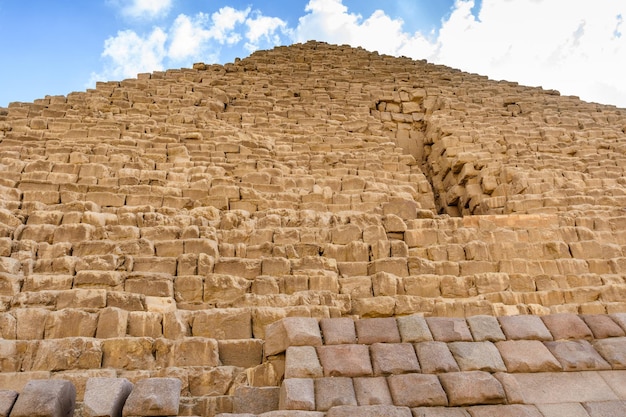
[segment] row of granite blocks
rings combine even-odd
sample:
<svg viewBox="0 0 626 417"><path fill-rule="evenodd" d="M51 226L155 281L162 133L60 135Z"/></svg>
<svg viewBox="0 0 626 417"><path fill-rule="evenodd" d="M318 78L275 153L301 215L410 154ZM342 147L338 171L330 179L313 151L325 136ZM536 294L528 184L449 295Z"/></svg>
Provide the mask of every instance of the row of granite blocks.
<svg viewBox="0 0 626 417"><path fill-rule="evenodd" d="M178 416L181 381L175 378L148 378L139 380L134 384L124 378L115 378L96 377L87 379L83 401L78 405L76 401L76 388L71 381L62 379L50 380L30 380L19 393L13 390L0 390L0 417L29 417L38 416L71 417L77 415L84 417L109 417Z"/></svg>

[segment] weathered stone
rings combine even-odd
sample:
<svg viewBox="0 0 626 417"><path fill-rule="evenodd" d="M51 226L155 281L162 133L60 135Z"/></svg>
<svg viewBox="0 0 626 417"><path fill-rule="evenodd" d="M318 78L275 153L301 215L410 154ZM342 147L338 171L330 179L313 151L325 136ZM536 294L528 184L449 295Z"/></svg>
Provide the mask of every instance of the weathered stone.
<svg viewBox="0 0 626 417"><path fill-rule="evenodd" d="M319 324L323 335L324 344L328 345L335 344L352 344L356 343L356 331L355 329L354 320L347 318L328 318L326 319L322 319Z"/></svg>
<svg viewBox="0 0 626 417"><path fill-rule="evenodd" d="M417 407L412 409L413 417L470 417L467 411L461 408L455 407L450 408L446 407Z"/></svg>
<svg viewBox="0 0 626 417"><path fill-rule="evenodd" d="M471 417L498 417L502 416L513 417L544 417L534 405L498 405L476 406L466 408Z"/></svg>
<svg viewBox="0 0 626 417"><path fill-rule="evenodd" d="M290 346L303 346L305 345L318 346L322 344L322 339L317 319L301 317L288 317L270 325L266 328L265 335L265 345L264 347L265 355L268 356L283 352Z"/></svg>
<svg viewBox="0 0 626 417"><path fill-rule="evenodd" d="M155 340L154 345L156 360L156 366L164 368L169 367L206 366L210 367L219 365L218 345L217 341L213 339L201 337L185 337L184 339L172 340L160 338Z"/></svg>
<svg viewBox="0 0 626 417"><path fill-rule="evenodd" d="M10 415L16 417L64 417L72 415L74 411L76 399L76 392L75 388L71 382L63 380L32 380L26 384L17 399L11 411Z"/></svg>
<svg viewBox="0 0 626 417"><path fill-rule="evenodd" d="M336 406L347 405L357 405L352 379L343 377L334 377L328 378L323 378L315 379L315 400L317 411L326 411Z"/></svg>
<svg viewBox="0 0 626 417"><path fill-rule="evenodd" d="M252 337L252 319L250 311L245 308L235 308L231 309L225 309L205 310L195 314L192 324L192 335L217 339L244 339Z"/></svg>
<svg viewBox="0 0 626 417"><path fill-rule="evenodd" d="M327 417L349 417L357 415L361 417L376 417L380 416L393 417L412 417L411 410L407 407L397 407L390 405L376 405L358 406L342 405L331 408L326 414Z"/></svg>
<svg viewBox="0 0 626 417"><path fill-rule="evenodd" d="M582 404L576 403L557 403L555 404L540 404L536 405L537 409L541 412L544 417L589 417L589 414L585 410Z"/></svg>
<svg viewBox="0 0 626 417"><path fill-rule="evenodd" d="M337 345L319 346L317 350L320 362L325 376L330 377L336 377L341 376L348 377L369 376L373 373L368 346L362 345L346 345Z"/></svg>
<svg viewBox="0 0 626 417"><path fill-rule="evenodd" d="M386 379L385 377L357 377L352 379L358 405L362 406L365 405L392 405L393 403Z"/></svg>
<svg viewBox="0 0 626 417"><path fill-rule="evenodd" d="M503 331L508 340L539 340L543 341L554 340L548 329L543 322L540 317L527 315L525 316L519 315L521 316L504 316L498 318Z"/></svg>
<svg viewBox="0 0 626 417"><path fill-rule="evenodd" d="M543 343L536 340L512 340L497 342L496 345L509 372L548 372L560 370L562 369L561 365Z"/></svg>
<svg viewBox="0 0 626 417"><path fill-rule="evenodd" d="M413 344L418 357L422 372L426 373L457 372L460 370L458 365L450 351L447 344L443 342L432 341L430 342L424 342Z"/></svg>
<svg viewBox="0 0 626 417"><path fill-rule="evenodd" d="M234 394L233 413L238 414L250 413L253 414L260 414L278 409L279 404L280 388L278 387L251 387L241 386L236 388Z"/></svg>
<svg viewBox="0 0 626 417"><path fill-rule="evenodd" d="M388 378L389 389L395 405L400 406L414 407L425 406L448 406L448 401L446 395L436 375L414 374L393 375Z"/></svg>
<svg viewBox="0 0 626 417"><path fill-rule="evenodd" d="M447 345L459 366L461 371L473 371L500 372L507 370L498 350L492 342L452 342Z"/></svg>
<svg viewBox="0 0 626 417"><path fill-rule="evenodd" d="M543 342L557 360L558 360L565 371L581 370L596 370L611 369L611 367L596 351L588 341L584 340L573 340L569 341L563 341Z"/></svg>
<svg viewBox="0 0 626 417"><path fill-rule="evenodd" d="M433 336L434 340L443 342L464 341L472 341L473 339L470 331L465 319L457 318L429 317L425 319Z"/></svg>
<svg viewBox="0 0 626 417"><path fill-rule="evenodd" d="M18 392L11 390L6 390L2 389L4 390L0 390L0 417L9 417L10 412L13 407L16 400L18 396Z"/></svg>
<svg viewBox="0 0 626 417"><path fill-rule="evenodd" d="M467 317L466 320L470 328L473 337L475 341L488 341L495 342L507 339L506 338L501 329L497 319L494 316L479 315L475 316Z"/></svg>
<svg viewBox="0 0 626 417"><path fill-rule="evenodd" d="M121 416L123 407L126 400L133 388L132 383L124 378L90 378L87 380L83 403L83 415L86 417Z"/></svg>
<svg viewBox="0 0 626 417"><path fill-rule="evenodd" d="M463 406L479 404L501 404L506 402L506 396L503 388L499 381L490 374L482 371L471 371L467 372L439 374L439 378L444 389L447 394L450 406Z"/></svg>
<svg viewBox="0 0 626 417"><path fill-rule="evenodd" d="M153 369L156 361L153 355L153 339L149 338L110 338L102 341L102 367L131 370L146 369Z"/></svg>
<svg viewBox="0 0 626 417"><path fill-rule="evenodd" d="M122 413L124 417L129 416L144 416L148 415L157 416L178 415L181 385L181 381L176 378L149 378L138 381L134 386L123 407Z"/></svg>
<svg viewBox="0 0 626 417"><path fill-rule="evenodd" d="M608 401L619 400L614 392L601 376L600 372L590 371L584 372L555 372L521 373L512 374L518 383L525 403L530 404L573 403L578 403L592 401Z"/></svg>
<svg viewBox="0 0 626 417"><path fill-rule="evenodd" d="M424 318L417 315L412 315L408 316L397 317L397 323L402 342L416 342L431 341L433 340L432 335Z"/></svg>
<svg viewBox="0 0 626 417"><path fill-rule="evenodd" d="M396 343L400 342L400 336L395 318L370 318L368 319L362 319L355 322L358 343L363 344L369 344L381 342Z"/></svg>
<svg viewBox="0 0 626 417"><path fill-rule="evenodd" d="M602 314L586 314L581 316L581 317L592 331L593 335L596 339L602 339L610 337L621 337L626 335L623 329L616 323L612 320L610 316Z"/></svg>
<svg viewBox="0 0 626 417"><path fill-rule="evenodd" d="M263 341L258 339L241 339L237 340L218 340L219 359L222 364L247 368L253 367L261 364L263 357Z"/></svg>
<svg viewBox="0 0 626 417"><path fill-rule="evenodd" d="M413 372L420 372L419 364L413 346L408 343L375 343L370 346L370 354L374 375L382 375L399 374Z"/></svg>
<svg viewBox="0 0 626 417"><path fill-rule="evenodd" d="M562 313L543 316L541 318L555 340L570 339L589 339L593 336L591 331L582 319L575 314L569 313Z"/></svg>
<svg viewBox="0 0 626 417"><path fill-rule="evenodd" d="M309 378L293 378L291 379L285 379L281 386L279 402L279 408L282 410L296 410L315 411L315 395L314 380Z"/></svg>
<svg viewBox="0 0 626 417"><path fill-rule="evenodd" d="M311 346L291 346L287 348L285 358L286 358L285 369L285 378L315 378L324 376L317 354L315 347Z"/></svg>

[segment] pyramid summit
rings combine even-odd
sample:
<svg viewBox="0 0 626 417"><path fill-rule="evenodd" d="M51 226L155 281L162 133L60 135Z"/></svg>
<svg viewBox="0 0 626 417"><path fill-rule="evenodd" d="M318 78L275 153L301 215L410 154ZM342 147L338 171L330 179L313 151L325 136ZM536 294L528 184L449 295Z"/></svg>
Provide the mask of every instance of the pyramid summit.
<svg viewBox="0 0 626 417"><path fill-rule="evenodd" d="M626 134L626 109L590 103L550 90L523 86L420 61L382 55L357 48L310 42L254 52L250 57L225 65L194 64L193 68L140 74L135 79L97 83L97 88L0 108L0 415L31 415L44 406L48 415L101 416L216 415L308 417L371 416L560 416L566 413L589 417L626 414Z"/></svg>

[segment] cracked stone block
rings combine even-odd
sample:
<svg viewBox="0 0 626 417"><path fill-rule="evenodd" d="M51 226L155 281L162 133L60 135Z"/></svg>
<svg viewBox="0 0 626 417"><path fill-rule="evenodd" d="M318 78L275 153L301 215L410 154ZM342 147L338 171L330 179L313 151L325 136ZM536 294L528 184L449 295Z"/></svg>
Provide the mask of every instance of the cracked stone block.
<svg viewBox="0 0 626 417"><path fill-rule="evenodd" d="M122 410L126 400L133 388L133 384L125 378L109 378L95 377L87 380L83 402L83 415L86 417L121 416Z"/></svg>
<svg viewBox="0 0 626 417"><path fill-rule="evenodd" d="M11 390L0 390L0 417L9 417L9 414L14 405L15 402L18 396L18 392Z"/></svg>
<svg viewBox="0 0 626 417"><path fill-rule="evenodd" d="M13 417L67 417L72 415L74 411L76 398L76 391L74 386L70 381L64 380L30 380L24 387L17 399L10 414Z"/></svg>
<svg viewBox="0 0 626 417"><path fill-rule="evenodd" d="M272 386L262 387L258 387L240 386L235 389L233 404L233 413L241 413L260 414L278 409L279 405L280 392L280 388Z"/></svg>
<svg viewBox="0 0 626 417"><path fill-rule="evenodd" d="M182 384L179 378L148 378L137 381L125 403L122 412L124 417L133 416L169 416L178 415L181 386Z"/></svg>

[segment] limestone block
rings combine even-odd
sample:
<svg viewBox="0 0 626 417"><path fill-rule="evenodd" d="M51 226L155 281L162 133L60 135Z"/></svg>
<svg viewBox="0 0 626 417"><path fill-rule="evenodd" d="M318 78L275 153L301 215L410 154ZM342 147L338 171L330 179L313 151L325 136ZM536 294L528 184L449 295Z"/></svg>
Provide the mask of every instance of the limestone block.
<svg viewBox="0 0 626 417"><path fill-rule="evenodd" d="M324 372L324 376L331 377L348 377L369 376L373 373L368 346L364 345L345 344L339 345L319 346L317 349L318 356Z"/></svg>
<svg viewBox="0 0 626 417"><path fill-rule="evenodd" d="M44 337L48 339L71 337L94 337L96 333L96 329L99 316L95 313L90 313L83 310L73 309L64 309L59 311L50 312L46 319Z"/></svg>
<svg viewBox="0 0 626 417"><path fill-rule="evenodd" d="M330 378L321 378L315 379L315 399L316 409L319 411L327 411L333 407L344 405L357 405L352 379L343 377L334 377Z"/></svg>
<svg viewBox="0 0 626 417"><path fill-rule="evenodd" d="M236 388L234 392L233 413L241 413L260 414L278 409L280 389L279 387L251 387L241 386Z"/></svg>
<svg viewBox="0 0 626 417"><path fill-rule="evenodd" d="M215 262L214 272L217 274L231 275L244 278L251 280L261 275L262 265L262 261L258 259L223 258L223 257Z"/></svg>
<svg viewBox="0 0 626 417"><path fill-rule="evenodd" d="M591 331L584 321L577 314L567 313L562 313L543 316L541 318L555 340L570 339L591 339L593 335Z"/></svg>
<svg viewBox="0 0 626 417"><path fill-rule="evenodd" d="M225 339L244 339L252 337L252 318L250 310L246 308L233 308L231 309L225 309L205 310L197 312L194 316L192 323L192 335L212 338L220 340Z"/></svg>
<svg viewBox="0 0 626 417"><path fill-rule="evenodd" d="M132 270L136 273L144 273L147 277L151 275L153 279L160 276L162 279L167 275L176 275L177 263L176 255L171 257L147 256L134 256Z"/></svg>
<svg viewBox="0 0 626 417"><path fill-rule="evenodd" d="M189 393L193 396L215 396L226 395L242 370L242 368L230 366L219 366L211 368L201 367L196 367L189 369L188 380L189 378Z"/></svg>
<svg viewBox="0 0 626 417"><path fill-rule="evenodd" d="M0 272L0 296L6 296L11 297L18 294L20 292L24 278L23 276L5 273ZM28 291L28 288L25 288L24 291ZM21 265L18 266L21 268Z"/></svg>
<svg viewBox="0 0 626 417"><path fill-rule="evenodd" d="M431 317L427 317L426 321L435 341L447 342L460 341L472 341L473 339L470 331L465 319L459 318Z"/></svg>
<svg viewBox="0 0 626 417"><path fill-rule="evenodd" d="M602 340L597 340L593 342L593 346L596 351L611 365L613 369L626 369L626 350L624 349L626 346L626 337L616 337L614 338L609 338Z"/></svg>
<svg viewBox="0 0 626 417"><path fill-rule="evenodd" d="M318 321L314 318L298 317L288 317L267 326L265 330L265 347L264 345L265 356L270 356L284 351L290 346L320 346L322 342Z"/></svg>
<svg viewBox="0 0 626 417"><path fill-rule="evenodd" d="M284 410L298 410L313 411L316 409L315 404L315 397L314 380L310 378L293 378L291 379L285 379L281 385L279 403L279 409Z"/></svg>
<svg viewBox="0 0 626 417"><path fill-rule="evenodd" d="M4 340L0 339L0 372L18 372L21 368L22 356L20 351L21 351L24 344L19 343L14 340Z"/></svg>
<svg viewBox="0 0 626 417"><path fill-rule="evenodd" d="M133 273L129 275L124 284L124 291L134 293L141 294L145 296L166 297L174 297L173 275L175 274L175 266L173 271L169 273L147 272Z"/></svg>
<svg viewBox="0 0 626 417"><path fill-rule="evenodd" d="M172 340L161 338L155 340L154 346L156 357L156 365L161 368L174 367L205 366L204 367L218 366L219 362L218 348L218 344L216 340L202 337L186 337L178 340Z"/></svg>
<svg viewBox="0 0 626 417"><path fill-rule="evenodd" d="M498 350L492 342L453 342L448 344L448 348L453 355L461 370L462 371L474 371L476 370L490 372L505 372L506 368Z"/></svg>
<svg viewBox="0 0 626 417"><path fill-rule="evenodd" d="M184 253L189 254L199 254L201 253L217 258L219 257L219 253L217 241L212 239L204 238L198 238L194 239L184 239Z"/></svg>
<svg viewBox="0 0 626 417"><path fill-rule="evenodd" d="M561 365L543 343L536 340L508 340L495 343L509 372L546 372L559 371L562 369Z"/></svg>
<svg viewBox="0 0 626 417"><path fill-rule="evenodd" d="M439 378L444 389L448 396L449 406L463 406L481 404L502 404L506 402L506 396L503 388L499 381L489 373L480 371L464 372L440 374Z"/></svg>
<svg viewBox="0 0 626 417"><path fill-rule="evenodd" d="M389 273L395 275L399 277L405 277L409 275L407 263L407 258L385 258L383 259L377 259L371 262L368 269L368 274L373 275L380 272L384 272Z"/></svg>
<svg viewBox="0 0 626 417"><path fill-rule="evenodd" d="M262 264L261 273L264 275L277 276L290 274L291 270L291 265L288 259L280 257L274 257L270 258L266 258L262 260Z"/></svg>
<svg viewBox="0 0 626 417"><path fill-rule="evenodd" d="M595 402L589 402L581 403L587 412L591 417L602 416L612 416L623 415L626 411L626 404L622 401L601 401Z"/></svg>
<svg viewBox="0 0 626 417"><path fill-rule="evenodd" d="M356 344L356 332L353 319L347 318L342 318L338 317L336 318L327 318L320 320L320 327L322 332L324 343L325 345L344 344Z"/></svg>
<svg viewBox="0 0 626 417"><path fill-rule="evenodd" d="M329 271L307 271L309 274L308 278L309 284L309 290L314 291L329 291L333 293L339 293L339 283L338 278L336 273Z"/></svg>
<svg viewBox="0 0 626 417"><path fill-rule="evenodd" d="M115 416L121 416L123 406L134 385L124 378L110 378L96 377L87 379L83 404L83 416L88 417Z"/></svg>
<svg viewBox="0 0 626 417"><path fill-rule="evenodd" d="M29 417L40 416L63 417L72 415L74 411L76 400L76 392L75 388L71 382L64 380L32 380L26 384L17 399L10 414L15 417Z"/></svg>
<svg viewBox="0 0 626 417"><path fill-rule="evenodd" d="M102 367L129 370L137 370L141 369L146 370L153 369L155 364L155 358L153 355L153 339L145 337L141 338L111 338L102 341Z"/></svg>
<svg viewBox="0 0 626 417"><path fill-rule="evenodd" d="M498 317L501 327L508 340L539 340L546 341L553 340L552 336L548 329L543 322L540 317L528 315L521 316L504 316Z"/></svg>
<svg viewBox="0 0 626 417"><path fill-rule="evenodd" d="M494 316L480 315L465 318L475 341L489 341L494 342L504 340L506 339L500 327L498 320Z"/></svg>
<svg viewBox="0 0 626 417"><path fill-rule="evenodd" d="M0 313L0 338L12 340L16 340L17 325L17 321L15 317L11 314L7 312L8 313Z"/></svg>
<svg viewBox="0 0 626 417"><path fill-rule="evenodd" d="M584 340L564 340L560 341L555 341L543 342L557 360L558 360L565 371L600 370L612 369L611 367L596 351L588 341Z"/></svg>
<svg viewBox="0 0 626 417"><path fill-rule="evenodd" d="M176 310L163 313L163 337L170 339L179 339L191 335L191 332L188 317L190 312L183 310Z"/></svg>
<svg viewBox="0 0 626 417"><path fill-rule="evenodd" d="M10 412L13 407L16 400L18 396L18 392L11 390L6 390L2 389L4 390L0 390L0 416L5 417L9 417Z"/></svg>
<svg viewBox="0 0 626 417"><path fill-rule="evenodd" d="M380 375L399 374L413 372L419 372L420 368L418 362L413 346L408 343L375 343L370 346L370 353L374 375Z"/></svg>
<svg viewBox="0 0 626 417"><path fill-rule="evenodd" d="M378 296L380 297L365 298L352 300L352 309L351 313L358 316L366 318L375 318L392 316L396 308L396 301L394 297L386 296Z"/></svg>
<svg viewBox="0 0 626 417"><path fill-rule="evenodd" d="M251 287L252 281L243 277L231 275L215 274L210 274L204 278L204 301L208 303L227 302L233 301L241 297L248 292Z"/></svg>
<svg viewBox="0 0 626 417"><path fill-rule="evenodd" d="M162 336L162 315L161 313L138 311L133 311L128 313L128 335L132 337L146 337L157 338Z"/></svg>
<svg viewBox="0 0 626 417"><path fill-rule="evenodd" d="M319 361L315 347L311 346L291 346L287 348L285 358L286 358L285 367L285 378L317 378L323 376L322 368Z"/></svg>
<svg viewBox="0 0 626 417"><path fill-rule="evenodd" d="M263 340L259 339L242 339L238 340L218 340L219 354L220 361L223 365L234 366L245 368L250 368L261 364L263 359Z"/></svg>
<svg viewBox="0 0 626 417"><path fill-rule="evenodd" d="M355 321L355 325L357 336L358 344L371 344L379 342L398 343L401 341L396 319L392 317L387 318L368 318Z"/></svg>
<svg viewBox="0 0 626 417"><path fill-rule="evenodd" d="M446 343L435 341L424 341L426 342L415 343L414 346L421 368L421 372L428 374L446 372L457 372L460 370Z"/></svg>
<svg viewBox="0 0 626 417"><path fill-rule="evenodd" d="M432 341L433 339L425 318L419 315L415 314L413 315L397 317L396 320L402 342L413 342Z"/></svg>
<svg viewBox="0 0 626 417"><path fill-rule="evenodd" d="M77 243L75 242L87 241L91 240L96 228L92 225L80 223L74 224L65 224L61 225L54 230L53 243L68 242Z"/></svg>
<svg viewBox="0 0 626 417"><path fill-rule="evenodd" d="M100 368L103 353L101 347L100 341L88 338L75 337L77 338L69 338L45 340L27 345L21 367L25 370L39 371L37 370L58 371L77 369L85 369ZM58 352L68 352L63 355L59 355Z"/></svg>
<svg viewBox="0 0 626 417"><path fill-rule="evenodd" d="M96 333L96 338L101 339L124 337L126 334L129 312L125 310L115 307L107 307L101 310L100 309Z"/></svg>
<svg viewBox="0 0 626 417"><path fill-rule="evenodd" d="M347 277L339 278L340 290L341 293L350 295L353 299L372 297L373 294L371 277L367 276L351 276ZM367 269L364 274L367 275Z"/></svg>
<svg viewBox="0 0 626 417"><path fill-rule="evenodd" d="M395 405L400 406L414 407L427 406L431 407L436 406L448 406L448 400L440 382L436 375L414 374L393 375L388 378L389 389Z"/></svg>
<svg viewBox="0 0 626 417"><path fill-rule="evenodd" d="M392 274L384 272L380 272L375 274L371 276L372 284L372 288L375 296L393 296L397 295L398 291L399 282L400 282L399 278Z"/></svg>
<svg viewBox="0 0 626 417"><path fill-rule="evenodd" d="M149 378L138 381L133 388L124 405L122 412L122 416L135 416L158 415L165 416L178 414L180 397L181 381L176 378Z"/></svg>
<svg viewBox="0 0 626 417"><path fill-rule="evenodd" d="M363 234L361 228L354 224L346 224L344 225L340 225L332 229L331 230L331 241L333 244L344 245L348 244L354 241L362 240Z"/></svg>
<svg viewBox="0 0 626 417"><path fill-rule="evenodd" d="M103 271L83 270L77 272L74 278L74 288L99 288L119 290L123 289L124 277L120 271Z"/></svg>
<svg viewBox="0 0 626 417"><path fill-rule="evenodd" d="M409 220L417 218L417 213L419 208L419 204L415 201L406 199L398 198L393 198L388 202L383 204L382 207L383 211L383 215L393 215L398 217L404 220Z"/></svg>
<svg viewBox="0 0 626 417"><path fill-rule="evenodd" d="M580 316L582 318L593 333L594 338L601 339L612 337L622 337L626 335L623 329L609 316L605 314L584 314Z"/></svg>
<svg viewBox="0 0 626 417"><path fill-rule="evenodd" d="M404 288L404 292L408 295L410 295L433 298L441 296L440 286L441 282L441 276L425 274L424 275L414 276L409 276L402 279L402 281Z"/></svg>

